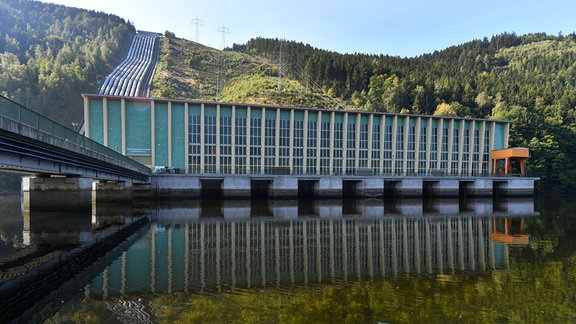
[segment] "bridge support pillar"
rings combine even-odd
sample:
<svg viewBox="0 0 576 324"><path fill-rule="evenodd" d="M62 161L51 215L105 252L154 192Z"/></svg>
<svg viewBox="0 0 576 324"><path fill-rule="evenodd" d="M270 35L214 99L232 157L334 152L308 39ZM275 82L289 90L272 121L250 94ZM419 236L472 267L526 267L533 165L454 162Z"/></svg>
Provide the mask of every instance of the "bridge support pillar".
<svg viewBox="0 0 576 324"><path fill-rule="evenodd" d="M23 237L25 245L36 244L46 244L57 245L76 244L79 242L91 242L93 238L92 235L92 222L91 218L92 208L90 191L85 190L69 191L41 191L25 191L23 194Z"/></svg>
<svg viewBox="0 0 576 324"><path fill-rule="evenodd" d="M104 202L121 202L130 201L133 196L133 185L131 182L117 181L98 181L93 183L92 190L93 198L97 203Z"/></svg>
<svg viewBox="0 0 576 324"><path fill-rule="evenodd" d="M75 177L51 176L39 176L35 177L22 177L22 191L26 192L39 191L74 191L91 190L92 186L92 179L87 178Z"/></svg>

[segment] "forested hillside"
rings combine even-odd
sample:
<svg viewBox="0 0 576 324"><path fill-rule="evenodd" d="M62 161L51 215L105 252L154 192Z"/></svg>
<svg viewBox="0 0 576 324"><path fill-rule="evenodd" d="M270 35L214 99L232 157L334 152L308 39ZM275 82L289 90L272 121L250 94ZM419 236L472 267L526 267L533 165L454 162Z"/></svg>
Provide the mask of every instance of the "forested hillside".
<svg viewBox="0 0 576 324"><path fill-rule="evenodd" d="M100 81L123 59L135 32L134 27L119 17L107 14L33 1L17 0L0 0L0 92L7 97L58 121L68 126L81 121L83 113L81 93L94 93L98 91Z"/></svg>
<svg viewBox="0 0 576 324"><path fill-rule="evenodd" d="M282 64L286 75L306 85L316 87L346 102L348 106L363 110L423 114L451 115L512 120L511 145L529 147L532 152L529 173L543 177L537 186L549 192L573 192L576 184L576 94L576 34L552 36L541 34L518 36L514 34L505 33L488 39L478 40L414 58L401 58L382 55L342 54L320 50L300 43L258 38L250 40L244 45L234 45L233 50L266 57L279 63L279 52L283 55Z"/></svg>

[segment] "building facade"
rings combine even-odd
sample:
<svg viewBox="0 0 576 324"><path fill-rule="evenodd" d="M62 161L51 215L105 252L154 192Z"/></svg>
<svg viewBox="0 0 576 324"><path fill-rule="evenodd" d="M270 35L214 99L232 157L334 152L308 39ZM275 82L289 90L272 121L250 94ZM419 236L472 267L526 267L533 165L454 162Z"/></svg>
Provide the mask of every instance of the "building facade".
<svg viewBox="0 0 576 324"><path fill-rule="evenodd" d="M169 166L186 173L203 174L255 174L399 176L424 175L492 176L491 151L507 148L510 122L490 120L353 111L237 104L201 101L185 101L161 99L114 97L97 95L84 95L85 135L148 166Z"/></svg>

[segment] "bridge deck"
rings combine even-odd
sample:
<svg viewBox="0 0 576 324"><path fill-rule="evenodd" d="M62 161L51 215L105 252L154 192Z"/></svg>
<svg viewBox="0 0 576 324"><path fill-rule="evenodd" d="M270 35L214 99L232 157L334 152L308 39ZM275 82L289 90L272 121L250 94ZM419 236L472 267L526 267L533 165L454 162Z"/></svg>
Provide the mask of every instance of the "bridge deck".
<svg viewBox="0 0 576 324"><path fill-rule="evenodd" d="M150 174L150 169L115 151L85 137L66 127L36 113L0 95L0 169L27 173L42 174L55 174L80 176L106 180L131 180L141 182L147 182Z"/></svg>

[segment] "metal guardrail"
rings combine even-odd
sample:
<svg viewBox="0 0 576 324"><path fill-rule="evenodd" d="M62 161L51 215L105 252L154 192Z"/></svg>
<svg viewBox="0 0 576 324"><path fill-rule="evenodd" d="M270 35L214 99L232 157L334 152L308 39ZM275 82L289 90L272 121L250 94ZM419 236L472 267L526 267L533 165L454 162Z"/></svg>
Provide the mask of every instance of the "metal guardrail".
<svg viewBox="0 0 576 324"><path fill-rule="evenodd" d="M0 115L30 127L46 134L56 137L83 147L93 152L104 155L130 166L136 170L145 174L149 174L151 169L125 156L120 153L86 137L71 129L64 126L29 109L1 95L0 96Z"/></svg>

